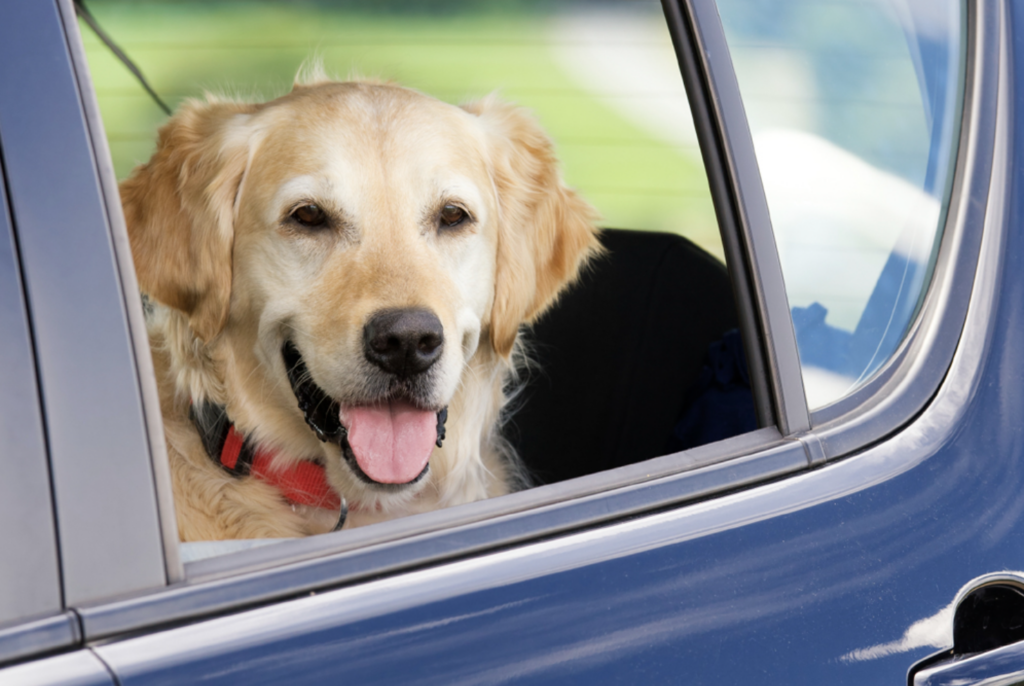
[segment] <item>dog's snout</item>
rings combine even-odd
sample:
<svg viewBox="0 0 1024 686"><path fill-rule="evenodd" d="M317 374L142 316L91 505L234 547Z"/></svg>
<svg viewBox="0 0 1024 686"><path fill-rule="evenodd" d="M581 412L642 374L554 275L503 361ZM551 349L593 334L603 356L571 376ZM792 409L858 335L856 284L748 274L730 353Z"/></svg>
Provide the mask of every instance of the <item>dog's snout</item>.
<svg viewBox="0 0 1024 686"><path fill-rule="evenodd" d="M372 316L364 327L364 351L367 359L385 371L401 377L408 377L425 371L433 365L441 355L444 341L443 327L437 316L428 310L408 308L379 311Z"/></svg>

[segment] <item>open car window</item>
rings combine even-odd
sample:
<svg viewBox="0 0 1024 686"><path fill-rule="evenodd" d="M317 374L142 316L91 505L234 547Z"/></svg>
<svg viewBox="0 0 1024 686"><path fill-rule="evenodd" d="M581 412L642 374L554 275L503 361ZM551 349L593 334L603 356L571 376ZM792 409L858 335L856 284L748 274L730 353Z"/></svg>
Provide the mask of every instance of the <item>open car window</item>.
<svg viewBox="0 0 1024 686"><path fill-rule="evenodd" d="M514 409L502 430L526 465L532 485L551 484L624 467L753 431L758 427L744 350L754 332L740 332L722 241L674 47L660 2L631 0L590 6L556 2L523 3L499 9L487 3L452 3L440 11L413 3L318 5L226 3L88 3L91 14L140 67L158 94L173 107L206 93L261 102L288 92L301 65L319 61L329 75L390 81L456 104L493 94L530 110L553 140L565 181L596 207L608 254L597 260L526 336L530 360L516 380ZM117 176L120 181L151 156L165 115L91 28L81 23L83 41ZM213 556L266 545L278 539L189 542L180 551L186 565ZM722 459L734 451L677 462L674 471ZM594 375L590 370L603 367L615 373Z"/></svg>
<svg viewBox="0 0 1024 686"><path fill-rule="evenodd" d="M812 410L828 405L862 385L891 358L910 328L931 278L952 183L963 85L964 26L961 4L953 0L844 0L826 3L794 1L720 0L718 4L748 117L792 311L808 403Z"/></svg>

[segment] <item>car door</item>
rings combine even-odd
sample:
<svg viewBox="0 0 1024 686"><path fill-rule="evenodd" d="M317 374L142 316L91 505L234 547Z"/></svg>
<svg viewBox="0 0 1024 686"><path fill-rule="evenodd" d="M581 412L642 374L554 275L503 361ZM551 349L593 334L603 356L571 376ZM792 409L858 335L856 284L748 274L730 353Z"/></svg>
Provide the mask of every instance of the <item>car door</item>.
<svg viewBox="0 0 1024 686"><path fill-rule="evenodd" d="M110 585L69 595L86 650L66 654L99 659L120 683L865 682L904 680L910 664L950 643L943 612L967 580L997 569L1021 569L1020 442L1013 418L1020 415L1020 281L1012 268L1022 252L1012 228L1020 217L1009 191L1021 149L1012 135L1011 21L1017 18L1003 2L976 2L966 16L965 104L941 241L927 292L907 334L879 371L838 403L808 410L802 363L767 198L726 33L716 5L704 0L665 4L706 163L745 332L758 332L747 345L763 428L702 448L411 520L188 563L173 560L177 548L150 518L146 544L112 554L161 571L100 579ZM129 513L160 513L157 432L134 410L135 431L150 426L149 444L134 447L135 454L154 453L148 487L152 504L123 505ZM48 676L44 669L58 659L23 665L20 673ZM90 578L67 563L67 584ZM93 525L91 536L118 528ZM56 484L62 464L51 455Z"/></svg>

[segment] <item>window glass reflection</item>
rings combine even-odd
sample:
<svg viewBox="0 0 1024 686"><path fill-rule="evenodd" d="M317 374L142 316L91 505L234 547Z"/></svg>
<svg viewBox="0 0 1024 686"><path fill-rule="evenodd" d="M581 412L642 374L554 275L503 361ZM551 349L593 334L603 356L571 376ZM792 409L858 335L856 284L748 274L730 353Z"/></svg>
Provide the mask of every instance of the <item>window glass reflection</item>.
<svg viewBox="0 0 1024 686"><path fill-rule="evenodd" d="M961 7L957 0L718 0L720 10L750 124L791 305L809 405L813 409L835 401L867 380L895 351L910 326L929 277L951 175L961 87Z"/></svg>

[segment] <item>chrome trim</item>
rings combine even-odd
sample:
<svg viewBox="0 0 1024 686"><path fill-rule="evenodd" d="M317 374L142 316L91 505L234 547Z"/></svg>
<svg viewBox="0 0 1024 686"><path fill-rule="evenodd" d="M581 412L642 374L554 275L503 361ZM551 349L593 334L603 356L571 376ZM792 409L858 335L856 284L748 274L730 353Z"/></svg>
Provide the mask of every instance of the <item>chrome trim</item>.
<svg viewBox="0 0 1024 686"><path fill-rule="evenodd" d="M1002 585L1011 586L1019 590L1024 594L1024 572L1010 571L1001 571L983 575L974 579L960 589L955 598L953 605L954 609L958 608L965 598L976 591L987 586Z"/></svg>
<svg viewBox="0 0 1024 686"><path fill-rule="evenodd" d="M77 618L73 612L65 612L53 616L22 623L0 630L0 664L27 658L39 654L66 648L81 642L82 636ZM0 671L0 683L8 683L1 677L4 672Z"/></svg>
<svg viewBox="0 0 1024 686"><path fill-rule="evenodd" d="M954 654L954 648L947 648L914 664L910 671L913 686L952 686L969 684L973 686L1010 686L1024 681L1024 642L1016 642L977 654ZM960 589L951 605L952 611L948 617L951 635L957 611L966 598L978 590L990 586L1008 586L1024 593L1024 573L1011 571L1002 571L977 577Z"/></svg>
<svg viewBox="0 0 1024 686"><path fill-rule="evenodd" d="M1024 682L1024 644L1018 642L982 653L969 656L959 661L945 662L937 666L924 668L914 674L912 686L1015 686Z"/></svg>
<svg viewBox="0 0 1024 686"><path fill-rule="evenodd" d="M775 437L772 447L729 460L720 449L725 441L715 445L717 461L709 466L607 491L603 480L619 486L627 477L642 478L644 466L679 471L681 462L698 450L593 475L594 494L575 497L561 484L540 487L512 495L352 530L291 541L187 564L189 583L136 598L78 609L87 641L176 621L189 620L304 593L327 585L350 584L377 576L446 561L575 530L666 507L694 501L807 469L805 448L797 441L779 439L778 431L768 428L732 439L735 450L743 454ZM566 482L575 488L591 476Z"/></svg>
<svg viewBox="0 0 1024 686"><path fill-rule="evenodd" d="M108 667L93 650L80 650L75 652L68 653L0 670L0 682L7 686L115 686L116 683Z"/></svg>

